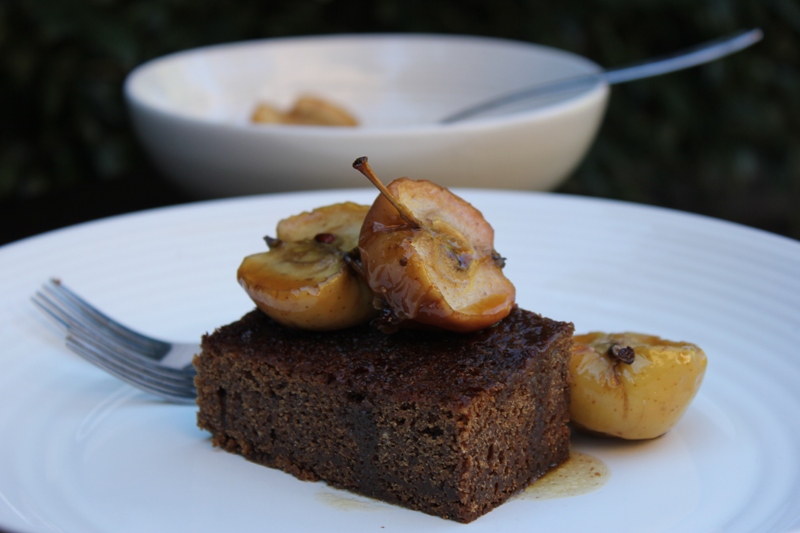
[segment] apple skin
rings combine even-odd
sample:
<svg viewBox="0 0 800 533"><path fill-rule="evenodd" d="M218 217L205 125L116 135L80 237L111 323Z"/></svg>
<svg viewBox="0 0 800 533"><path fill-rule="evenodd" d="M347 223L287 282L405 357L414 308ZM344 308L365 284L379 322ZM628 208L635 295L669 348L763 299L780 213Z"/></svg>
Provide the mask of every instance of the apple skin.
<svg viewBox="0 0 800 533"><path fill-rule="evenodd" d="M378 298L382 300L397 320L458 332L475 331L492 325L507 316L515 303L515 287L502 273L500 259L493 247L494 231L475 207L447 190L428 181L400 178L386 186L394 198L412 212L420 225L416 226L405 219L384 195L378 196L367 214L359 238L359 251L367 282Z"/></svg>
<svg viewBox="0 0 800 533"><path fill-rule="evenodd" d="M682 417L701 385L707 365L707 357L699 347L691 343L667 341L656 336L634 333L613 333L592 332L574 337L573 355L570 362L571 390L570 418L577 429L592 433L632 440L657 438L670 430ZM608 354L609 348L614 345L633 347L635 356L632 364L627 364Z"/></svg>

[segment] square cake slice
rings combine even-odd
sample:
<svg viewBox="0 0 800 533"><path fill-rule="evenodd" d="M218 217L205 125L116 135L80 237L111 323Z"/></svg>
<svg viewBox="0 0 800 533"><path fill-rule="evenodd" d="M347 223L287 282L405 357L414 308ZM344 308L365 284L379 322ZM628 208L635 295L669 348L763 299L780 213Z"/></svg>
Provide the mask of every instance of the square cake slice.
<svg viewBox="0 0 800 533"><path fill-rule="evenodd" d="M483 515L569 457L568 400L568 364L572 344L573 324L550 320L516 307L506 319L488 329L468 334L407 330L388 335L368 326L324 333L287 329L257 310L203 338L201 353L195 359L199 411L198 426L211 432L213 444L260 464L283 470L303 480L325 480L330 485L441 517L467 523Z"/></svg>

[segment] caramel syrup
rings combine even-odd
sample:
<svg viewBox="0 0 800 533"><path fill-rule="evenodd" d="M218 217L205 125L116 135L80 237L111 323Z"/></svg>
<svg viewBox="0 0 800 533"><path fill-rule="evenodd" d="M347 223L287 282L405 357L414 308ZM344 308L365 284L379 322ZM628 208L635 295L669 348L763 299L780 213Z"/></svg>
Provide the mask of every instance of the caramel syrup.
<svg viewBox="0 0 800 533"><path fill-rule="evenodd" d="M373 511L381 509L382 506L389 505L377 500L352 494L342 490L326 487L331 492L320 492L315 494L315 498L320 502L335 508L341 511Z"/></svg>
<svg viewBox="0 0 800 533"><path fill-rule="evenodd" d="M610 477L610 470L600 459L584 453L572 451L569 459L557 468L552 470L513 498L517 499L536 500L562 498L576 496L596 491L606 484Z"/></svg>
<svg viewBox="0 0 800 533"><path fill-rule="evenodd" d="M601 460L588 454L573 451L568 460L536 481L527 488L511 498L518 500L539 500L572 497L596 491L605 485L610 477L610 470ZM366 497L354 495L345 491L328 487L331 492L320 492L315 495L318 501L342 511L375 511L388 504Z"/></svg>

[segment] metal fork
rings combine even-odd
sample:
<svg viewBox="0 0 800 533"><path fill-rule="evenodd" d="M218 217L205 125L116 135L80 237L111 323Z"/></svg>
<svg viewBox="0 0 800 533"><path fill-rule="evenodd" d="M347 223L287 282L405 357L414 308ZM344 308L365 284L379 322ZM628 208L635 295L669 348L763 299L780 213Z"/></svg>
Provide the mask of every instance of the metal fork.
<svg viewBox="0 0 800 533"><path fill-rule="evenodd" d="M192 364L192 357L201 351L197 344L172 343L146 336L123 325L104 314L66 287L58 279L51 279L32 298L34 304L66 332L66 347L83 358L133 386L173 403L195 403L196 393L194 382L196 372Z"/></svg>

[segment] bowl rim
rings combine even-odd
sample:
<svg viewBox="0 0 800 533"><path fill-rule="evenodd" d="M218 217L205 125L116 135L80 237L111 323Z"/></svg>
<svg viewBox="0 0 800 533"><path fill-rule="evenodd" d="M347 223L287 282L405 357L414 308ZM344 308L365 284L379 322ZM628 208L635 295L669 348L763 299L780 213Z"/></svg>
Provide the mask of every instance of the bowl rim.
<svg viewBox="0 0 800 533"><path fill-rule="evenodd" d="M133 68L124 79L123 94L130 111L137 109L166 118L197 126L270 137L274 135L324 138L329 137L358 139L378 135L396 138L414 135L432 135L459 132L484 132L546 119L567 109L587 105L595 99L605 99L610 91L610 85L600 76L587 88L551 105L525 110L469 119L452 123L430 123L388 126L335 127L307 125L275 125L217 121L176 112L153 105L140 98L135 89L135 82L161 63L221 50L280 45L288 43L356 40L399 41L422 41L427 40L495 43L534 49L582 63L600 75L604 69L588 58L566 50L530 42L504 38L477 35L426 33L347 33L323 35L308 35L252 39L207 45L173 52L148 60Z"/></svg>

